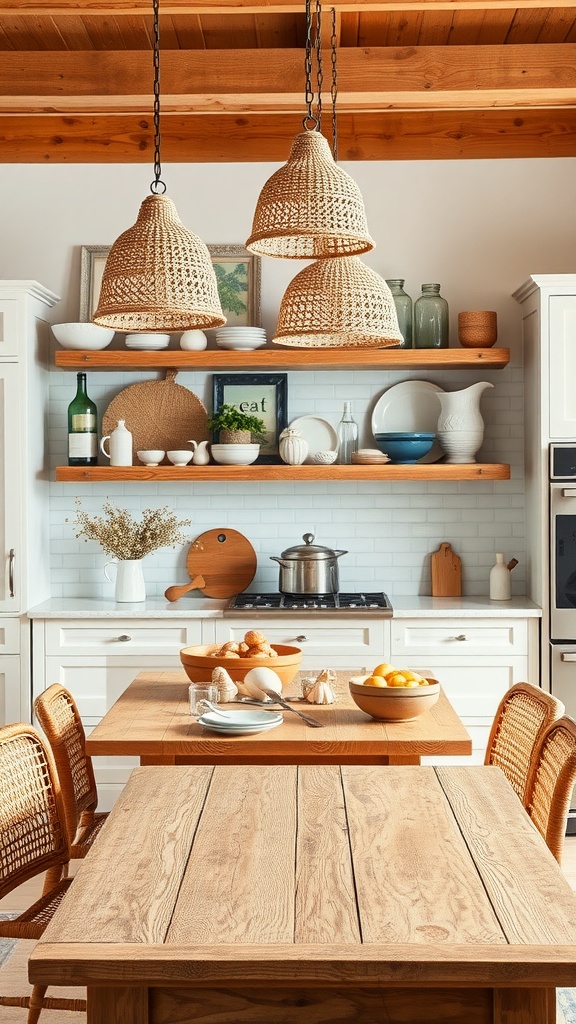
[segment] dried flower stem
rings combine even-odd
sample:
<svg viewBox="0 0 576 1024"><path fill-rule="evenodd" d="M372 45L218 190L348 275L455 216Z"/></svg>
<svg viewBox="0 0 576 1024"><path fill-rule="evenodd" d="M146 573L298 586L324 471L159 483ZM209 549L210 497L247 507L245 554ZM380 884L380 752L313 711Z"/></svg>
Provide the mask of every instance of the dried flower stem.
<svg viewBox="0 0 576 1024"><path fill-rule="evenodd" d="M104 517L91 517L79 507L73 521L78 530L76 537L83 537L86 541L93 540L98 541L105 552L121 560L136 560L159 548L187 543L188 538L181 532L182 528L191 524L191 519L178 520L175 514L166 506L159 509L145 509L142 514L142 521L137 523L127 509L117 508L107 499L103 506Z"/></svg>

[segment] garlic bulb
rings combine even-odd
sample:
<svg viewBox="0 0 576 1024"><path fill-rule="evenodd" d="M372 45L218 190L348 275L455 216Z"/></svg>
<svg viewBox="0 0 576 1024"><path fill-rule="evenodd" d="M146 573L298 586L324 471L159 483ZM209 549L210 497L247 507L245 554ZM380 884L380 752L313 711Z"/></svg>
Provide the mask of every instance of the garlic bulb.
<svg viewBox="0 0 576 1024"><path fill-rule="evenodd" d="M318 704L331 704L335 702L335 695L333 690L328 682L324 682L318 677L316 681L306 695L306 700L311 703Z"/></svg>
<svg viewBox="0 0 576 1024"><path fill-rule="evenodd" d="M238 692L238 688L227 671L222 666L216 666L212 672L212 681L218 688L219 701L225 703L233 700Z"/></svg>

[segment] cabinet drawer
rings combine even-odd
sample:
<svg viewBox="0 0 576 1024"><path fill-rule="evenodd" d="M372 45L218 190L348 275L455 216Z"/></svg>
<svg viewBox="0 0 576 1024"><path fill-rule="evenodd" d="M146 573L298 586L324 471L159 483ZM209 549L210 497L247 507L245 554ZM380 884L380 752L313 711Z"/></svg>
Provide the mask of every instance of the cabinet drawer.
<svg viewBox="0 0 576 1024"><path fill-rule="evenodd" d="M528 655L528 632L526 619L432 619L416 619L392 620L392 649L394 658L404 654L414 654L428 660L433 654L452 655L459 658L464 655Z"/></svg>
<svg viewBox="0 0 576 1024"><path fill-rule="evenodd" d="M257 627L272 644L294 645L301 648L303 653L303 662L311 667L318 663L351 668L369 666L374 659L380 661L389 657L390 643L390 625L388 620L369 620L357 619L344 622L334 618L324 620L316 618L305 621L282 618L259 619L255 626L249 619L236 620L232 619L216 620L216 638L219 643L242 640L246 631Z"/></svg>
<svg viewBox="0 0 576 1024"><path fill-rule="evenodd" d="M0 655L17 654L20 652L20 632L21 624L19 618L0 618Z"/></svg>
<svg viewBox="0 0 576 1024"><path fill-rule="evenodd" d="M45 637L46 655L80 654L97 656L108 655L121 656L166 654L177 655L183 646L202 643L202 620L114 620L47 620Z"/></svg>
<svg viewBox="0 0 576 1024"><path fill-rule="evenodd" d="M433 676L439 680L448 698L465 725L491 725L499 702L504 694L514 683L522 681L527 678L527 657L512 657L505 659L494 657L463 657L456 659L431 656L424 666L426 670L431 670ZM423 668L423 663L414 658L406 658L400 666L399 659L395 657L395 662L398 666L417 670Z"/></svg>

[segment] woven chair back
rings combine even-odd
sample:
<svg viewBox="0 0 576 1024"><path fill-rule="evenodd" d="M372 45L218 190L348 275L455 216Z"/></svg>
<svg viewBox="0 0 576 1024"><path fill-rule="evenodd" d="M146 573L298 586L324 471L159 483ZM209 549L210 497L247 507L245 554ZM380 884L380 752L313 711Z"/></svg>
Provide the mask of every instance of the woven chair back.
<svg viewBox="0 0 576 1024"><path fill-rule="evenodd" d="M525 807L527 806L527 796L536 750L547 727L564 713L564 706L561 701L532 684L522 682L511 687L504 696L497 710L490 733L486 751L485 764L495 765L503 771Z"/></svg>
<svg viewBox="0 0 576 1024"><path fill-rule="evenodd" d="M542 738L532 776L527 808L529 815L543 837L554 856L560 863L562 855L567 818L573 786L576 780L576 722L568 716L564 716L550 725Z"/></svg>
<svg viewBox="0 0 576 1024"><path fill-rule="evenodd" d="M27 880L45 871L66 865L69 859L69 846L65 826L65 820L57 773L51 754L34 728L26 724L15 724L0 728L0 899Z"/></svg>
<svg viewBox="0 0 576 1024"><path fill-rule="evenodd" d="M82 812L95 810L98 798L92 762L85 752L85 734L76 703L71 693L60 684L53 684L36 698L34 706L36 715L47 737L56 763L64 805L69 839L73 841L79 825Z"/></svg>

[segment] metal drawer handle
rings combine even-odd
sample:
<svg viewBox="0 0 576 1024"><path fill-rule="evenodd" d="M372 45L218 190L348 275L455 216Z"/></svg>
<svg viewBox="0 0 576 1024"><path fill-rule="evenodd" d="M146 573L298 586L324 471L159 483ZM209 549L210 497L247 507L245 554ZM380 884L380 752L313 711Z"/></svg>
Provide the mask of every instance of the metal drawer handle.
<svg viewBox="0 0 576 1024"><path fill-rule="evenodd" d="M120 642L128 642L132 640L131 636L124 634L117 637L117 641Z"/></svg>
<svg viewBox="0 0 576 1024"><path fill-rule="evenodd" d="M297 635L294 639L298 642L303 643L308 641L308 640L307 636L303 635Z"/></svg>
<svg viewBox="0 0 576 1024"><path fill-rule="evenodd" d="M564 662L575 662L576 660L576 654L572 654L566 653L565 652L561 654L561 661Z"/></svg>
<svg viewBox="0 0 576 1024"><path fill-rule="evenodd" d="M467 640L467 636L463 634L462 634L449 638L450 639L455 640L460 642L465 641Z"/></svg>
<svg viewBox="0 0 576 1024"><path fill-rule="evenodd" d="M15 597L14 586L14 574L15 554L15 550L12 548L9 553L9 593L10 597Z"/></svg>

